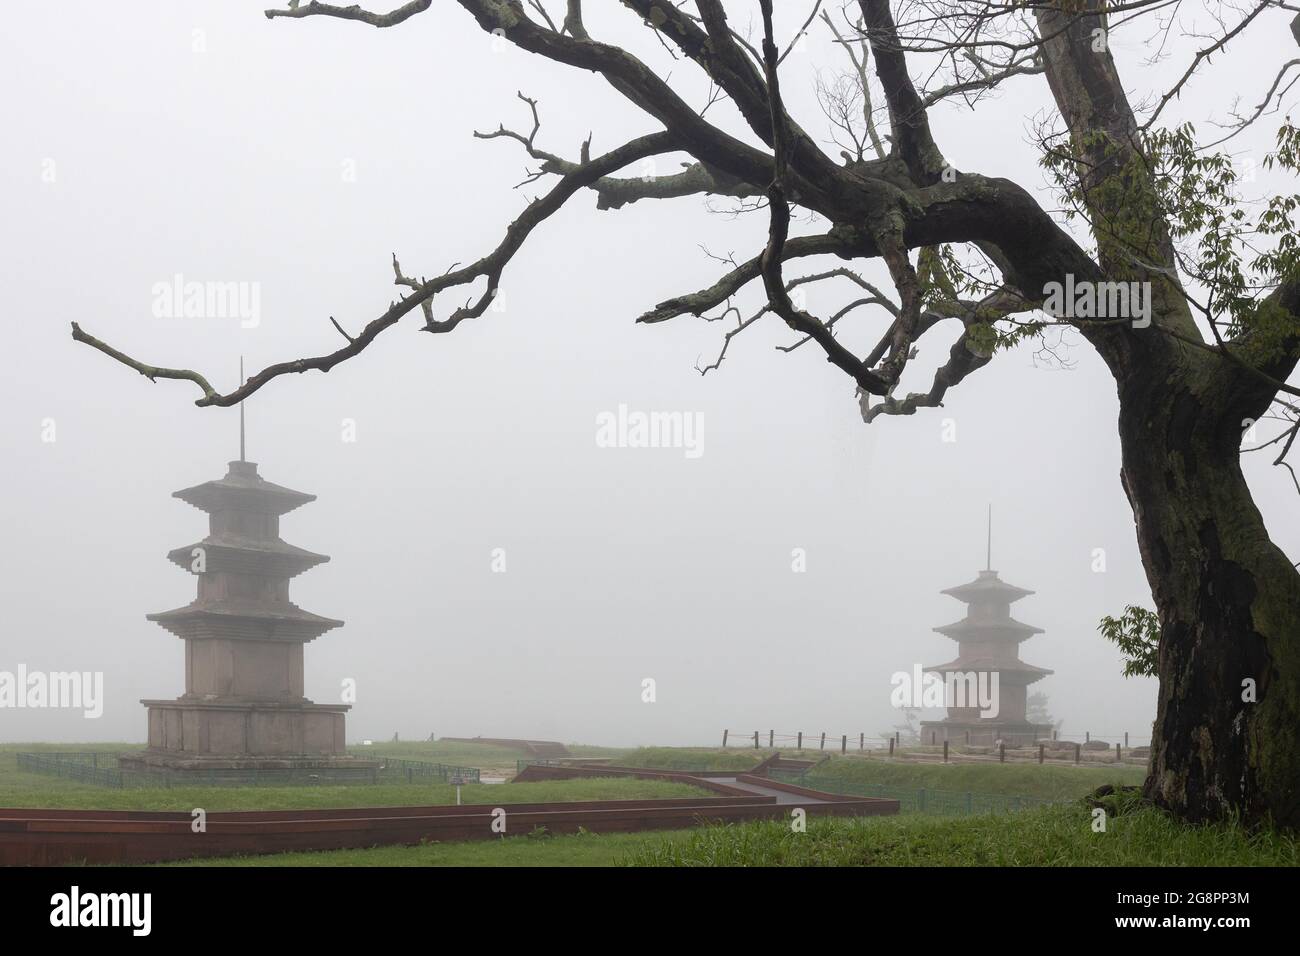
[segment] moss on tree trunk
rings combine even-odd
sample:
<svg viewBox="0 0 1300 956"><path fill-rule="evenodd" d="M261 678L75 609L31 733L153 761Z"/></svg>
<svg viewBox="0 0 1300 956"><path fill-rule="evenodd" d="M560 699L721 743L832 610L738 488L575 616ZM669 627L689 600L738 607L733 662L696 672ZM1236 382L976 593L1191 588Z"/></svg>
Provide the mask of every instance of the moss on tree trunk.
<svg viewBox="0 0 1300 956"><path fill-rule="evenodd" d="M1215 372L1223 366L1182 355L1174 362L1160 362L1120 378L1122 480L1134 513L1140 551L1161 622L1159 661L1160 692L1146 795L1190 822L1237 818L1295 828L1300 819L1300 574L1270 539L1239 465L1243 414L1251 405L1233 390L1238 380Z"/></svg>

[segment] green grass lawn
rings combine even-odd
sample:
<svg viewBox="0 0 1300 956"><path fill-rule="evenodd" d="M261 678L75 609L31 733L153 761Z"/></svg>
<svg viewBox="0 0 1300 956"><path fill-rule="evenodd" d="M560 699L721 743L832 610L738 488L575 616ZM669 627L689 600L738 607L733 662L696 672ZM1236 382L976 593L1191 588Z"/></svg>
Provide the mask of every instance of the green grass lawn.
<svg viewBox="0 0 1300 956"><path fill-rule="evenodd" d="M187 861L160 865L168 866L239 867L318 867L352 866L369 867L600 867L620 865L633 853L649 846L669 845L687 838L691 831L663 831L644 833L584 834L540 837L526 836L505 836L495 840L427 844L409 847L377 847L369 849L297 853Z"/></svg>
<svg viewBox="0 0 1300 956"><path fill-rule="evenodd" d="M1064 800L1084 796L1105 784L1140 785L1146 777L1146 769L1122 764L1098 767L1002 763L974 764L923 764L869 757L836 757L810 770L804 779L806 786L833 791L840 785L876 785L900 789L928 789L1035 797L1050 800Z"/></svg>
<svg viewBox="0 0 1300 956"><path fill-rule="evenodd" d="M679 840L647 843L628 855L626 863L642 866L1300 866L1300 847L1295 838L1270 833L1250 834L1242 828L1224 825L1196 827L1181 826L1156 809L1141 809L1108 819L1106 833L1093 832L1091 811L1081 804L1043 807L1009 814L956 817L910 816L811 820L805 833L796 833L785 823L759 823L692 830Z"/></svg>
<svg viewBox="0 0 1300 956"><path fill-rule="evenodd" d="M227 786L113 789L17 770L15 754L32 746L0 746L0 807L24 807L175 810L187 812L198 806L210 811L375 806L443 805L455 803L455 788L447 784L244 787ZM714 794L687 785L662 781L615 778L497 784L472 784L462 787L462 802L498 805L535 802L693 797ZM114 753L127 749L124 745L104 745L103 753ZM102 748L82 745L62 749L87 751Z"/></svg>
<svg viewBox="0 0 1300 956"><path fill-rule="evenodd" d="M110 789L85 785L39 776L40 786L0 786L0 807L170 810L187 812L199 806L209 811L442 805L455 804L455 788L449 785L374 785L262 787L194 787L163 789ZM662 781L598 778L568 781L467 785L461 789L463 803L491 805L588 800L624 800L716 796L699 788Z"/></svg>
<svg viewBox="0 0 1300 956"><path fill-rule="evenodd" d="M199 805L211 810L417 805L454 803L454 789L446 785L367 785L252 787L227 786L115 790L17 770L15 753L25 750L93 751L110 754L136 749L139 745L119 744L33 745L0 745L0 806L25 807L40 806L115 809L190 809ZM858 792L870 785L899 789L926 789L1036 797L1053 800L1072 799L1091 792L1103 784L1141 784L1143 769L1121 765L1095 767L1025 764L922 764L871 757L835 756L808 773L806 784L831 791ZM696 789L663 782L593 778L589 780L500 785L467 785L462 791L465 802L533 802L576 799L624 799L700 795ZM699 748L642 748L616 755L619 764L657 769L694 769L747 770L768 752ZM489 745L413 742L376 744L371 753L471 766L497 762L513 770L516 752Z"/></svg>
<svg viewBox="0 0 1300 956"><path fill-rule="evenodd" d="M873 785L902 789L927 789L1034 797L1051 800L1070 799L1086 795L1104 784L1140 785L1146 776L1144 768L1121 764L1085 766L1013 763L944 764L911 762L880 757L834 756L809 771L803 782L808 786L833 791L842 785L848 793L859 787ZM768 750L746 750L711 748L650 748L631 750L618 759L620 765L658 769L689 770L748 770L772 753ZM803 755L787 750L785 756L819 759L818 751L805 751Z"/></svg>
<svg viewBox="0 0 1300 956"><path fill-rule="evenodd" d="M527 751L487 744L434 741L376 741L370 746L350 745L349 752L359 756L385 756L479 768L489 774L514 774L518 760L532 757ZM626 750L579 745L567 745L570 753L576 756L619 756Z"/></svg>
<svg viewBox="0 0 1300 956"><path fill-rule="evenodd" d="M350 753L362 758L385 756L481 769L486 775L513 775L518 761L532 756L525 751L487 744L434 741L376 741L372 746L364 746L354 742L348 749ZM87 743L64 744L34 743L0 744L0 774L15 767L15 753L20 752L94 752L109 755L143 750L142 743ZM590 757L605 756L619 758L628 751L622 749L573 744L568 746L572 755Z"/></svg>

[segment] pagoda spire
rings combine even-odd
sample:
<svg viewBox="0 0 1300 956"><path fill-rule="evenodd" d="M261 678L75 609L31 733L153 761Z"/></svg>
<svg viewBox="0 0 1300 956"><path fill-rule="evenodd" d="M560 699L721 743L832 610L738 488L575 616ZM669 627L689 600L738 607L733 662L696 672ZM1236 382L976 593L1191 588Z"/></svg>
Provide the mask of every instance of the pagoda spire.
<svg viewBox="0 0 1300 956"><path fill-rule="evenodd" d="M240 462L246 462L245 443L245 421L244 402L242 398L239 404L240 426ZM241 389L245 382L243 357L241 354L240 359L240 371L239 376Z"/></svg>
<svg viewBox="0 0 1300 956"><path fill-rule="evenodd" d="M990 502L988 506L987 529L986 571L992 571L991 560L991 521L992 507Z"/></svg>

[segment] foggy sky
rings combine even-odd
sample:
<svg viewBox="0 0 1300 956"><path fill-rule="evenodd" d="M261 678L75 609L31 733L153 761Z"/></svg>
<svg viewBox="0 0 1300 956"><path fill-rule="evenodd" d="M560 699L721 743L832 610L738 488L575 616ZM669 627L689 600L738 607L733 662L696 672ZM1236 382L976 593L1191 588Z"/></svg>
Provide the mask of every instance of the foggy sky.
<svg viewBox="0 0 1300 956"><path fill-rule="evenodd" d="M358 681L348 739L488 734L607 744L715 744L724 729L876 734L892 726L889 675L953 658L955 644L932 631L965 613L939 590L970 581L985 564L985 507L994 506L993 565L1006 581L1037 592L1012 607L1016 618L1046 630L1020 647L1023 659L1056 672L1038 684L1067 733L1146 738L1155 709L1155 681L1121 678L1121 656L1095 632L1100 616L1150 601L1119 476L1116 397L1111 377L1081 337L1066 338L1067 370L1036 360L1032 344L1005 353L949 393L945 408L862 424L850 380L808 347L782 354L791 334L771 316L733 340L721 369L702 377L726 329L691 317L640 327L632 319L663 299L709 285L727 268L702 253L750 258L765 242L766 214L719 215L729 202L696 197L598 212L589 192L537 229L503 276L502 307L441 337L420 333L414 314L333 372L280 378L247 402L249 455L266 479L320 496L282 521L284 540L333 557L291 583L296 604L348 623L306 646L308 697L336 703L342 679ZM392 252L411 275L432 275L490 252L513 217L553 179L514 189L531 163L515 142L474 140L471 131L531 125L517 90L541 100L541 147L572 158L590 131L595 155L658 127L595 77L493 43L451 3L386 31L334 20L266 21L258 3L76 3L15 6L0 44L5 83L0 181L7 352L0 404L7 449L0 523L4 618L0 669L104 671L107 703L99 721L64 711L0 710L0 741L144 740L144 699L183 692L183 643L143 617L191 601L195 582L164 555L206 535L206 516L169 495L222 474L238 452L236 410L196 408L190 383L150 382L69 338L69 321L148 363L200 369L222 390L234 387L240 354L251 368L339 347L329 315L354 332L393 300ZM1029 136L1032 119L1052 110L1044 78L1026 77L972 114L949 105L932 111L938 141L957 168L1014 178L1052 206ZM1281 32L1249 35L1171 106L1167 121L1222 116L1238 93L1252 106L1295 42ZM259 283L262 320L154 318L151 288L174 277ZM595 417L618 408L702 414L704 452L596 447ZM692 64L672 61L635 17L615 4L588 4L592 35L627 44L700 105L707 89ZM782 69L789 109L820 140L827 126L812 97L813 70L843 68L823 28ZM1248 474L1276 542L1295 557L1294 488L1261 455L1247 456ZM1181 74L1192 48L1149 68L1140 28L1113 44L1135 101ZM925 390L957 332L946 327L925 337L899 391ZM884 328L878 310L841 324L844 340L863 353ZM855 296L846 283L812 287L807 307L824 317ZM1259 164L1277 117L1233 144ZM788 37L807 10L783 2L779 28ZM436 300L442 317L471 294L461 288ZM806 549L808 572L791 573L793 548ZM657 702L641 703L642 679L656 680ZM708 117L741 131L722 103ZM507 573L490 570L495 548L506 549ZM956 422L957 442L941 442L942 419ZM857 263L865 276L887 282L878 263ZM747 315L760 300L752 286L738 301ZM1106 549L1106 572L1092 572L1094 548ZM356 422L357 441L342 441L343 420ZM786 277L828 266L811 259Z"/></svg>

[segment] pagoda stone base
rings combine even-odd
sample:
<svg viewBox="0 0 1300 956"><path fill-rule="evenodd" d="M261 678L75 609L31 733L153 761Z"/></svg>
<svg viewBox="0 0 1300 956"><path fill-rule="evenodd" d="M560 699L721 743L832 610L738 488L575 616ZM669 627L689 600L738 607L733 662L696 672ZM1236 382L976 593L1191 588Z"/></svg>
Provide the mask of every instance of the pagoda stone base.
<svg viewBox="0 0 1300 956"><path fill-rule="evenodd" d="M346 754L344 727L348 705L322 705L309 702L289 703L188 699L142 701L148 709L149 738L147 751L122 759L123 765L142 770L366 770L378 765Z"/></svg>
<svg viewBox="0 0 1300 956"><path fill-rule="evenodd" d="M966 744L968 733L971 746L993 746L1000 740L1011 746L1028 746L1038 740L1051 737L1052 729L1051 725L1037 725L1025 722L1001 722L994 720L977 719L972 721L921 721L921 745L941 745L945 740L955 744Z"/></svg>

